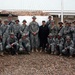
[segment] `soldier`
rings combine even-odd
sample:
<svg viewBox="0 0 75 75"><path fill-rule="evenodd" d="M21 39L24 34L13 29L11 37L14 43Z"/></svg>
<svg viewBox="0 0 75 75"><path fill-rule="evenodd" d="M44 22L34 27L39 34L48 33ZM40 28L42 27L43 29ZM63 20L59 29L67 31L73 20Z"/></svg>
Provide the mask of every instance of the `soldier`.
<svg viewBox="0 0 75 75"><path fill-rule="evenodd" d="M55 38L58 34L58 28L55 24L54 20L51 20L51 25L47 26L49 27L49 31Z"/></svg>
<svg viewBox="0 0 75 75"><path fill-rule="evenodd" d="M65 26L61 29L60 33L62 34L64 39L67 37L65 36L70 36L72 39L72 35L71 26L71 22L69 21L67 21Z"/></svg>
<svg viewBox="0 0 75 75"><path fill-rule="evenodd" d="M29 35L24 33L23 32L22 37L19 41L19 47L20 45L19 51L26 51L29 55L30 53L30 44Z"/></svg>
<svg viewBox="0 0 75 75"><path fill-rule="evenodd" d="M61 56L64 43L64 40L59 32L58 36L55 41L56 45L55 43L56 47L56 54L59 55L60 54Z"/></svg>
<svg viewBox="0 0 75 75"><path fill-rule="evenodd" d="M14 32L15 21L13 19L11 25L10 23L9 33Z"/></svg>
<svg viewBox="0 0 75 75"><path fill-rule="evenodd" d="M13 25L14 23L12 19L12 14L9 14L8 17L8 25Z"/></svg>
<svg viewBox="0 0 75 75"><path fill-rule="evenodd" d="M27 25L26 26L27 21L25 20L23 20L23 23L21 27L21 32L20 30L21 35L24 33L29 36L29 29Z"/></svg>
<svg viewBox="0 0 75 75"><path fill-rule="evenodd" d="M66 26L66 25L68 21L69 20L65 20L64 22L64 26Z"/></svg>
<svg viewBox="0 0 75 75"><path fill-rule="evenodd" d="M74 45L75 48L75 21L74 19L73 24L72 29L71 29L73 33L73 37Z"/></svg>
<svg viewBox="0 0 75 75"><path fill-rule="evenodd" d="M39 34L40 44L40 48L43 49L39 52L44 51L45 51L46 46L47 42L47 38L49 34L49 31L48 26L47 26L45 21L42 21L42 24L39 28Z"/></svg>
<svg viewBox="0 0 75 75"><path fill-rule="evenodd" d="M48 40L47 49L47 51L50 55L50 53L53 54L54 54L55 50L55 38L54 38L52 33L49 33L47 40Z"/></svg>
<svg viewBox="0 0 75 75"><path fill-rule="evenodd" d="M3 43L3 48L5 49L7 39L9 36L9 28L10 26L8 24L8 20L6 19L5 18L4 23L2 26L2 31Z"/></svg>
<svg viewBox="0 0 75 75"><path fill-rule="evenodd" d="M19 43L19 39L21 38L21 32L20 34L21 28L21 27L19 23L19 22L18 18L16 21L15 19L14 31L15 36L17 37Z"/></svg>
<svg viewBox="0 0 75 75"><path fill-rule="evenodd" d="M2 32L0 30L0 55L3 56L4 56L3 49L2 37Z"/></svg>
<svg viewBox="0 0 75 75"><path fill-rule="evenodd" d="M3 23L2 25L2 19L0 17L0 32L2 32L2 27Z"/></svg>
<svg viewBox="0 0 75 75"><path fill-rule="evenodd" d="M47 26L51 24L51 15L50 17L49 15L48 20L46 24Z"/></svg>
<svg viewBox="0 0 75 75"><path fill-rule="evenodd" d="M14 32L14 28L15 22L16 21L12 20L12 16L13 18L12 14L9 14L8 17L8 25L10 25L9 32L9 33Z"/></svg>
<svg viewBox="0 0 75 75"><path fill-rule="evenodd" d="M58 32L59 34L60 32L63 27L63 22L59 22L58 25L59 23Z"/></svg>
<svg viewBox="0 0 75 75"><path fill-rule="evenodd" d="M6 50L8 50L12 53L10 54L13 55L17 54L18 50L18 41L13 32L11 33L10 34L10 35L8 39L7 40Z"/></svg>
<svg viewBox="0 0 75 75"><path fill-rule="evenodd" d="M1 56L4 56L3 50L3 46L2 39L3 41L2 36L2 19L0 17L0 52Z"/></svg>
<svg viewBox="0 0 75 75"><path fill-rule="evenodd" d="M33 21L29 24L30 34L30 38L31 42L32 52L34 52L34 47L38 53L37 47L38 49L39 43L38 33L39 31L39 26L37 22L36 21L36 17L34 16L32 17Z"/></svg>
<svg viewBox="0 0 75 75"><path fill-rule="evenodd" d="M66 42L65 40L64 50L63 48L62 53L66 55L70 55L70 57L74 54L75 50L74 47L74 43L71 39L70 36L66 36Z"/></svg>

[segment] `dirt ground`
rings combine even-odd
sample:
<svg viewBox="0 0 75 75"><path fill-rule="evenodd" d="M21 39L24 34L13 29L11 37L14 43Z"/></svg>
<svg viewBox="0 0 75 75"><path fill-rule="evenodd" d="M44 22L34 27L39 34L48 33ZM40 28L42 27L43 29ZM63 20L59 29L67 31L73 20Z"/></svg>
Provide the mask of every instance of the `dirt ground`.
<svg viewBox="0 0 75 75"><path fill-rule="evenodd" d="M9 55L5 55L5 57L0 57L0 75L75 75L75 58L69 58L61 56L51 55L43 53L38 53L34 52L36 53L32 53L29 55L17 55L13 56Z"/></svg>

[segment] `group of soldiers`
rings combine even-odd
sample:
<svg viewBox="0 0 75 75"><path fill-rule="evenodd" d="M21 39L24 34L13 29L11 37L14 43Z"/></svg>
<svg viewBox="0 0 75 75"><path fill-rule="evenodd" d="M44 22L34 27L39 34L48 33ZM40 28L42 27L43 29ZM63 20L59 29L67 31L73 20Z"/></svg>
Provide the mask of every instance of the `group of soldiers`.
<svg viewBox="0 0 75 75"><path fill-rule="evenodd" d="M58 25L55 25L55 21L53 20L51 20L51 16L48 17L49 20L47 22L43 20L42 23L42 24L40 27L37 21L36 23L36 16L34 16L33 15L32 20L29 25L25 24L28 22L25 20L23 20L22 25L19 24L19 20L18 19L14 21L13 19L12 21L12 15L10 14L9 13L8 18L7 20L6 18L2 24L2 19L0 19L0 55L3 56L4 56L4 52L7 52L13 55L18 54L20 52L24 51L29 54L32 52L36 51L36 52L40 51L41 52L43 51L50 54L65 55L69 55L70 57L74 54L75 50L74 48L75 46L75 21L71 22L72 21L66 20L63 24L62 22L58 22Z"/></svg>

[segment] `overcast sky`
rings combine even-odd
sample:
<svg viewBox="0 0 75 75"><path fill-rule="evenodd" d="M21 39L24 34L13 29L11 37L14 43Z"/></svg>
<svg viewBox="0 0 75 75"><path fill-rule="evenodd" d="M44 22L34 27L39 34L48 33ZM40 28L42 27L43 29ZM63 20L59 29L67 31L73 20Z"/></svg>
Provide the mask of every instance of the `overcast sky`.
<svg viewBox="0 0 75 75"><path fill-rule="evenodd" d="M60 10L61 8L61 0L0 0L0 9L21 9L34 10ZM64 0L64 10L75 10L75 0Z"/></svg>

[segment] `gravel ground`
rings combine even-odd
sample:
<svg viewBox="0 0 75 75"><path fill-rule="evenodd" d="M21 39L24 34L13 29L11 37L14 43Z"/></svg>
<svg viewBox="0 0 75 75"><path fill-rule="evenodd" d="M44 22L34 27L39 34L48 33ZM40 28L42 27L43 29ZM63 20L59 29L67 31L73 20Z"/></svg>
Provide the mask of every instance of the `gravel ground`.
<svg viewBox="0 0 75 75"><path fill-rule="evenodd" d="M43 53L32 53L29 55L17 55L13 56L9 55L5 55L5 57L0 57L0 75L75 75L75 58L69 58L61 56L51 55Z"/></svg>

